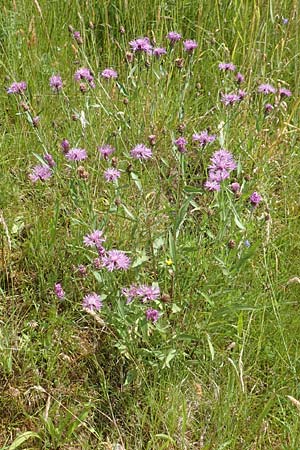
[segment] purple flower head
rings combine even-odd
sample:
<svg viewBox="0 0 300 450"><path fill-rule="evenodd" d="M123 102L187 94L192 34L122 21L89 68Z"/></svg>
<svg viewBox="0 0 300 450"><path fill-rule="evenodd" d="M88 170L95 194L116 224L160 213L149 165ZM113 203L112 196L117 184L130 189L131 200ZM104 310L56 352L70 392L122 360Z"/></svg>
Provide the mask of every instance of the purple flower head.
<svg viewBox="0 0 300 450"><path fill-rule="evenodd" d="M29 175L29 179L34 183L38 181L45 181L51 177L52 175L52 171L49 166L45 164L46 165L38 165L33 168L31 173Z"/></svg>
<svg viewBox="0 0 300 450"><path fill-rule="evenodd" d="M121 173L120 171L114 168L108 168L104 173L104 178L109 182L113 182L117 180L120 177Z"/></svg>
<svg viewBox="0 0 300 450"><path fill-rule="evenodd" d="M146 303L145 302L157 300L160 296L160 288L157 286L140 285L137 289L136 292L137 297L140 297L142 303Z"/></svg>
<svg viewBox="0 0 300 450"><path fill-rule="evenodd" d="M258 87L258 92L264 94L272 94L276 93L276 88L275 88L270 84L260 84Z"/></svg>
<svg viewBox="0 0 300 450"><path fill-rule="evenodd" d="M199 143L200 146L203 147L209 143L211 143L215 141L216 137L215 135L209 135L207 131L204 131L199 134L193 134L193 138L192 136L193 141Z"/></svg>
<svg viewBox="0 0 300 450"><path fill-rule="evenodd" d="M61 147L64 153L67 153L69 151L70 147L69 141L67 139L63 139L61 143Z"/></svg>
<svg viewBox="0 0 300 450"><path fill-rule="evenodd" d="M262 199L261 195L259 193L255 192L253 192L249 198L249 200L251 204L253 207L257 207L261 201Z"/></svg>
<svg viewBox="0 0 300 450"><path fill-rule="evenodd" d="M220 170L224 169L230 172L233 170L235 170L237 166L233 158L233 155L228 151L224 149L221 149L215 152L214 152L211 158L211 160L212 164L208 167L211 169L216 170Z"/></svg>
<svg viewBox="0 0 300 450"><path fill-rule="evenodd" d="M240 84L244 82L244 80L245 80L243 75L239 72L235 75L237 76L235 77L238 84Z"/></svg>
<svg viewBox="0 0 300 450"><path fill-rule="evenodd" d="M103 307L101 297L95 293L91 293L91 294L86 295L83 300L82 305L83 309L92 310L90 311L99 310Z"/></svg>
<svg viewBox="0 0 300 450"><path fill-rule="evenodd" d="M160 314L158 310L152 308L148 308L145 313L146 317L146 319L149 321L153 321L151 322L156 323L160 316Z"/></svg>
<svg viewBox="0 0 300 450"><path fill-rule="evenodd" d="M54 286L54 292L57 298L61 300L65 297L65 294L60 283L56 283Z"/></svg>
<svg viewBox="0 0 300 450"><path fill-rule="evenodd" d="M240 191L240 184L238 182L234 182L230 185L232 192L237 193Z"/></svg>
<svg viewBox="0 0 300 450"><path fill-rule="evenodd" d="M240 101L241 101L245 98L247 94L244 90L240 89L238 91L238 96Z"/></svg>
<svg viewBox="0 0 300 450"><path fill-rule="evenodd" d="M106 238L103 235L103 230L94 230L93 232L85 236L84 235L83 241L85 246L87 247L91 247L95 246L97 248L102 248L102 243L105 242Z"/></svg>
<svg viewBox="0 0 300 450"><path fill-rule="evenodd" d="M226 106L232 105L241 100L238 94L232 93L230 94L221 94L221 99L222 103Z"/></svg>
<svg viewBox="0 0 300 450"><path fill-rule="evenodd" d="M87 157L87 153L85 149L77 148L72 148L65 154L66 158L70 161L81 161L86 159Z"/></svg>
<svg viewBox="0 0 300 450"><path fill-rule="evenodd" d="M197 42L194 40L186 40L185 42L184 40L183 46L184 44L184 48L188 53L192 53L198 46Z"/></svg>
<svg viewBox="0 0 300 450"><path fill-rule="evenodd" d="M102 71L101 76L104 78L109 79L113 78L114 79L118 77L118 75L116 71L112 69L108 68L107 68Z"/></svg>
<svg viewBox="0 0 300 450"><path fill-rule="evenodd" d="M48 153L46 153L43 157L45 161L48 165L49 167L53 168L56 164L54 160L52 155Z"/></svg>
<svg viewBox="0 0 300 450"><path fill-rule="evenodd" d="M204 184L205 189L209 190L210 191L220 191L220 183L219 183L216 181L207 180Z"/></svg>
<svg viewBox="0 0 300 450"><path fill-rule="evenodd" d="M54 92L58 92L63 88L63 84L62 79L60 75L52 75L49 82L51 88Z"/></svg>
<svg viewBox="0 0 300 450"><path fill-rule="evenodd" d="M137 293L138 286L134 285L132 285L128 288L124 288L122 289L122 293L126 298L126 304L128 304L132 302L134 298L135 298L138 296Z"/></svg>
<svg viewBox="0 0 300 450"><path fill-rule="evenodd" d="M91 88L95 88L94 78L88 68L80 68L75 72L74 77L75 81L79 82L83 80L88 82Z"/></svg>
<svg viewBox="0 0 300 450"><path fill-rule="evenodd" d="M128 258L124 251L117 250L110 250L103 256L102 261L103 267L106 267L108 271L121 270L126 270L130 267L131 263L131 261L129 257Z"/></svg>
<svg viewBox="0 0 300 450"><path fill-rule="evenodd" d="M108 159L108 158L115 150L115 148L109 145L105 145L101 146L98 146L97 149L104 158L104 159Z"/></svg>
<svg viewBox="0 0 300 450"><path fill-rule="evenodd" d="M182 136L181 136L175 140L174 143L177 148L177 150L181 153L186 153L187 151L186 147L187 143L187 140Z"/></svg>
<svg viewBox="0 0 300 450"><path fill-rule="evenodd" d="M225 180L225 179L229 178L230 173L229 172L227 169L216 168L214 169L210 169L209 172L209 180L211 181L215 181L218 183Z"/></svg>
<svg viewBox="0 0 300 450"><path fill-rule="evenodd" d="M292 93L289 89L285 88L281 88L280 87L279 92L281 98L284 97L291 97Z"/></svg>
<svg viewBox="0 0 300 450"><path fill-rule="evenodd" d="M229 71L234 71L236 70L236 66L232 63L220 63L219 66L218 66L220 70Z"/></svg>
<svg viewBox="0 0 300 450"><path fill-rule="evenodd" d="M38 128L40 120L40 117L38 116L36 116L32 118L32 125L36 128Z"/></svg>
<svg viewBox="0 0 300 450"><path fill-rule="evenodd" d="M266 113L270 113L274 108L274 106L272 104L268 103L266 104L265 104L264 108Z"/></svg>
<svg viewBox="0 0 300 450"><path fill-rule="evenodd" d="M26 82L22 81L20 82L16 82L12 83L10 87L7 88L7 93L10 94L20 94L25 93L23 92L27 89L27 85Z"/></svg>
<svg viewBox="0 0 300 450"><path fill-rule="evenodd" d="M143 144L139 144L133 148L130 152L131 157L135 158L136 159L144 159L146 160L152 157L152 150L148 148Z"/></svg>
<svg viewBox="0 0 300 450"><path fill-rule="evenodd" d="M73 37L76 41L77 43L81 45L83 42L82 38L79 31L74 31L73 33Z"/></svg>
<svg viewBox="0 0 300 450"><path fill-rule="evenodd" d="M161 47L157 47L153 49L153 55L159 58L160 57L166 54L167 54L167 52L165 48Z"/></svg>
<svg viewBox="0 0 300 450"><path fill-rule="evenodd" d="M145 52L149 54L153 53L152 52L152 46L148 37L142 37L144 38L139 38L135 40L130 41L129 44L133 52Z"/></svg>
<svg viewBox="0 0 300 450"><path fill-rule="evenodd" d="M171 42L169 43L173 44L181 39L182 35L174 31L170 31L167 35L166 38Z"/></svg>

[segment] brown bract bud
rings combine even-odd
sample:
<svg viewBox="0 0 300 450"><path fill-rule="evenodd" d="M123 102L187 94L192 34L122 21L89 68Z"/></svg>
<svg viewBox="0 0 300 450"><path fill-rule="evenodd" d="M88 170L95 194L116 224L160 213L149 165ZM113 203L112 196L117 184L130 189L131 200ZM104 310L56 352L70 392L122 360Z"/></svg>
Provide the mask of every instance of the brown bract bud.
<svg viewBox="0 0 300 450"><path fill-rule="evenodd" d="M72 25L69 25L68 28L69 32L72 33L74 32L74 29Z"/></svg>
<svg viewBox="0 0 300 450"><path fill-rule="evenodd" d="M182 123L180 124L179 124L177 129L179 133L183 133L186 127L186 124Z"/></svg>
<svg viewBox="0 0 300 450"><path fill-rule="evenodd" d="M244 178L246 181L250 181L251 180L251 176L248 174L247 173L244 177Z"/></svg>
<svg viewBox="0 0 300 450"><path fill-rule="evenodd" d="M133 61L134 57L133 53L129 52L126 52L126 60L130 63Z"/></svg>
<svg viewBox="0 0 300 450"><path fill-rule="evenodd" d="M129 102L128 98L124 98L123 103L124 105L128 105Z"/></svg>
<svg viewBox="0 0 300 450"><path fill-rule="evenodd" d="M165 293L161 295L161 300L163 303L167 303L170 302L170 295Z"/></svg>
<svg viewBox="0 0 300 450"><path fill-rule="evenodd" d="M20 104L20 105L23 109L24 111L28 111L30 108L28 104L26 104L23 100Z"/></svg>
<svg viewBox="0 0 300 450"><path fill-rule="evenodd" d="M150 61L146 60L145 63L145 67L148 68L152 65L151 64Z"/></svg>
<svg viewBox="0 0 300 450"><path fill-rule="evenodd" d="M121 199L120 198L116 198L115 200L115 204L116 206L120 206L121 204Z"/></svg>
<svg viewBox="0 0 300 450"><path fill-rule="evenodd" d="M149 143L152 147L153 146L156 144L156 135L149 135L148 137Z"/></svg>
<svg viewBox="0 0 300 450"><path fill-rule="evenodd" d="M113 167L117 167L118 163L118 158L116 157L112 157L111 162Z"/></svg>
<svg viewBox="0 0 300 450"><path fill-rule="evenodd" d="M89 25L90 29L94 29L94 24L91 20L89 23Z"/></svg>
<svg viewBox="0 0 300 450"><path fill-rule="evenodd" d="M82 179L87 180L89 176L89 174L85 169L83 166L79 166L77 170L78 176Z"/></svg>
<svg viewBox="0 0 300 450"><path fill-rule="evenodd" d="M80 86L80 90L83 94L84 93L87 91L87 87L86 84L82 83L80 83L79 88Z"/></svg>
<svg viewBox="0 0 300 450"><path fill-rule="evenodd" d="M119 30L121 34L125 34L125 29L122 25Z"/></svg>
<svg viewBox="0 0 300 450"><path fill-rule="evenodd" d="M228 248L231 249L235 248L236 244L234 240L230 239L232 240L229 240L228 244Z"/></svg>
<svg viewBox="0 0 300 450"><path fill-rule="evenodd" d="M129 164L128 165L126 169L127 172L129 173L133 171L133 167L131 163Z"/></svg>
<svg viewBox="0 0 300 450"><path fill-rule="evenodd" d="M179 69L183 68L184 63L184 59L182 58L177 58L175 61L175 63L176 67L181 68Z"/></svg>

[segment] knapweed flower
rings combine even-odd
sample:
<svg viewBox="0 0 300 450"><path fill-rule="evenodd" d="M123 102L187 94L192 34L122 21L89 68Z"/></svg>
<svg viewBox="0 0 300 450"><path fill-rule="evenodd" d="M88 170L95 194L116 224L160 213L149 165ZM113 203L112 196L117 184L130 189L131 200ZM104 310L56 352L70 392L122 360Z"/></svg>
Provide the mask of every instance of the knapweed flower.
<svg viewBox="0 0 300 450"><path fill-rule="evenodd" d="M64 292L60 283L56 283L54 286L54 292L57 298L61 300L65 297L65 292Z"/></svg>
<svg viewBox="0 0 300 450"><path fill-rule="evenodd" d="M238 94L237 94L239 98L240 101L242 101L247 95L246 91L245 91L241 89L239 89L238 92Z"/></svg>
<svg viewBox="0 0 300 450"><path fill-rule="evenodd" d="M85 149L79 148L72 148L65 154L66 158L70 161L81 161L86 159L87 157L87 153Z"/></svg>
<svg viewBox="0 0 300 450"><path fill-rule="evenodd" d="M274 108L274 106L272 104L268 103L266 104L265 104L264 108L266 113L270 113Z"/></svg>
<svg viewBox="0 0 300 450"><path fill-rule="evenodd" d="M25 81L20 81L22 82L16 82L12 83L10 87L7 88L7 93L10 94L22 94L27 89L27 85Z"/></svg>
<svg viewBox="0 0 300 450"><path fill-rule="evenodd" d="M136 159L144 159L146 160L151 158L152 156L152 150L148 148L143 144L139 144L133 148L130 152L131 157L135 158Z"/></svg>
<svg viewBox="0 0 300 450"><path fill-rule="evenodd" d="M48 153L46 153L43 157L45 161L48 165L49 167L53 168L56 164L54 160L52 155Z"/></svg>
<svg viewBox="0 0 300 450"><path fill-rule="evenodd" d="M240 184L237 182L233 182L233 184L232 182L230 186L232 191L232 192L237 193L240 191Z"/></svg>
<svg viewBox="0 0 300 450"><path fill-rule="evenodd" d="M40 120L40 117L38 116L36 116L32 118L32 125L36 128L38 128Z"/></svg>
<svg viewBox="0 0 300 450"><path fill-rule="evenodd" d="M220 191L220 183L216 181L207 180L204 184L204 187L209 191Z"/></svg>
<svg viewBox="0 0 300 450"><path fill-rule="evenodd" d="M103 307L101 298L98 294L94 293L92 293L87 295L86 295L83 300L82 305L83 309L92 310L90 311L99 310Z"/></svg>
<svg viewBox="0 0 300 450"><path fill-rule="evenodd" d="M198 46L197 42L194 40L186 40L185 42L184 40L183 46L184 44L184 48L188 53L192 53Z"/></svg>
<svg viewBox="0 0 300 450"><path fill-rule="evenodd" d="M114 152L115 152L115 148L110 145L104 145L102 146L98 146L97 149L104 158L104 159L108 159L109 156Z"/></svg>
<svg viewBox="0 0 300 450"><path fill-rule="evenodd" d="M245 79L243 75L239 72L238 72L235 77L236 80L238 84L239 84L243 83Z"/></svg>
<svg viewBox="0 0 300 450"><path fill-rule="evenodd" d="M103 234L103 230L94 230L93 232L85 236L84 235L83 242L86 247L91 247L95 246L97 248L102 248L102 243L105 242L106 239Z"/></svg>
<svg viewBox="0 0 300 450"><path fill-rule="evenodd" d="M49 166L45 164L46 165L38 165L33 168L31 173L29 175L29 179L34 183L38 181L45 181L51 177L52 175L52 171Z"/></svg>
<svg viewBox="0 0 300 450"><path fill-rule="evenodd" d="M144 38L139 38L135 40L130 41L129 44L133 52L145 52L149 54L153 53L152 52L152 46L148 37L142 37Z"/></svg>
<svg viewBox="0 0 300 450"><path fill-rule="evenodd" d="M62 79L60 75L54 75L50 77L49 84L53 92L58 92L63 88L63 84Z"/></svg>
<svg viewBox="0 0 300 450"><path fill-rule="evenodd" d="M264 94L272 94L276 93L276 88L270 84L260 84L258 87L258 92Z"/></svg>
<svg viewBox="0 0 300 450"><path fill-rule="evenodd" d="M91 88L95 88L94 78L89 69L87 68L80 68L75 72L74 77L75 81L79 82L83 80L88 82Z"/></svg>
<svg viewBox="0 0 300 450"><path fill-rule="evenodd" d="M130 267L131 263L131 261L129 257L125 254L125 252L118 250L109 250L102 258L102 263L103 267L107 268L108 271L121 270L126 270Z"/></svg>
<svg viewBox="0 0 300 450"><path fill-rule="evenodd" d="M203 147L206 145L215 141L216 137L215 135L209 135L207 131L203 131L200 133L193 134L193 138L192 136L193 141L199 143L200 146Z"/></svg>
<svg viewBox="0 0 300 450"><path fill-rule="evenodd" d="M145 302L157 300L160 296L160 288L157 286L140 285L137 289L136 291L137 297L139 297L142 303L147 303Z"/></svg>
<svg viewBox="0 0 300 450"><path fill-rule="evenodd" d="M69 141L67 139L63 139L61 143L61 147L64 153L67 153L69 151L70 147Z"/></svg>
<svg viewBox="0 0 300 450"><path fill-rule="evenodd" d="M292 93L289 89L285 88L280 88L278 92L279 92L280 97L291 97Z"/></svg>
<svg viewBox="0 0 300 450"><path fill-rule="evenodd" d="M261 195L255 191L256 192L253 192L249 198L249 200L251 204L253 207L257 207L261 201L262 199Z"/></svg>
<svg viewBox="0 0 300 450"><path fill-rule="evenodd" d="M80 46L83 42L81 35L79 31L74 31L73 33L73 37Z"/></svg>
<svg viewBox="0 0 300 450"><path fill-rule="evenodd" d="M182 136L181 136L175 140L174 143L177 148L177 150L181 153L186 153L187 151L186 147L187 143L187 140Z"/></svg>
<svg viewBox="0 0 300 450"><path fill-rule="evenodd" d="M236 70L236 66L232 63L220 63L218 67L219 67L219 70L228 71L234 71Z"/></svg>
<svg viewBox="0 0 300 450"><path fill-rule="evenodd" d="M102 77L108 79L112 79L110 78L116 79L118 76L117 72L114 70L110 68L107 68L103 70L101 74Z"/></svg>
<svg viewBox="0 0 300 450"><path fill-rule="evenodd" d="M222 103L226 106L232 105L241 100L238 94L233 93L227 94L223 94L222 92L221 97L221 99Z"/></svg>
<svg viewBox="0 0 300 450"><path fill-rule="evenodd" d="M104 176L105 180L109 182L113 182L117 180L120 177L121 173L120 171L114 168L109 168L104 172Z"/></svg>
<svg viewBox="0 0 300 450"><path fill-rule="evenodd" d="M131 303L134 299L135 298L138 296L137 293L138 286L136 285L132 285L128 288L123 288L121 292L126 298L126 304L127 304Z"/></svg>
<svg viewBox="0 0 300 450"><path fill-rule="evenodd" d="M171 42L169 43L173 44L181 39L182 35L177 32L173 31L171 31L167 34L166 38Z"/></svg>
<svg viewBox="0 0 300 450"><path fill-rule="evenodd" d="M146 318L148 321L153 321L151 322L156 323L160 316L160 314L158 310L152 308L148 308L145 312Z"/></svg>
<svg viewBox="0 0 300 450"><path fill-rule="evenodd" d="M160 57L166 54L167 54L167 52L165 48L161 47L157 47L153 49L153 55L159 58Z"/></svg>
<svg viewBox="0 0 300 450"><path fill-rule="evenodd" d="M224 149L221 149L215 152L214 152L211 158L212 163L209 167L210 169L215 170L221 170L225 169L229 172L236 169L237 166L235 162L232 154L228 151Z"/></svg>

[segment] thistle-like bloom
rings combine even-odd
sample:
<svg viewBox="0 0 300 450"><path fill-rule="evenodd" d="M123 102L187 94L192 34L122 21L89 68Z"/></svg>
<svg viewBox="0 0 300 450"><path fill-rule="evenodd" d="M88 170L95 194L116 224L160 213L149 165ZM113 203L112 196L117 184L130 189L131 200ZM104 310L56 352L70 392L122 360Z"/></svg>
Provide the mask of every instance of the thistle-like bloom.
<svg viewBox="0 0 300 450"><path fill-rule="evenodd" d="M112 79L110 78L116 79L118 76L117 72L114 70L110 68L107 68L103 70L101 74L102 77L108 79Z"/></svg>
<svg viewBox="0 0 300 450"><path fill-rule="evenodd" d="M56 164L54 160L52 155L48 153L46 153L43 157L46 162L47 163L49 167L53 168Z"/></svg>
<svg viewBox="0 0 300 450"><path fill-rule="evenodd" d="M142 37L144 38L139 38L135 40L130 41L129 44L133 52L145 52L149 54L153 53L152 52L152 46L148 37Z"/></svg>
<svg viewBox="0 0 300 450"><path fill-rule="evenodd" d="M130 152L131 157L135 158L136 159L144 159L146 160L151 158L152 156L152 150L148 148L143 144L138 144L137 146L133 148Z"/></svg>
<svg viewBox="0 0 300 450"><path fill-rule="evenodd" d="M57 298L61 300L65 297L65 292L64 292L60 283L56 283L54 286L54 292Z"/></svg>
<svg viewBox="0 0 300 450"><path fill-rule="evenodd" d="M241 100L239 95L234 93L229 93L231 94L221 94L221 99L222 103L226 106L232 105Z"/></svg>
<svg viewBox="0 0 300 450"><path fill-rule="evenodd" d="M173 44L178 41L182 38L181 34L178 34L180 33L173 31L171 31L167 34L166 38L171 42L169 43Z"/></svg>
<svg viewBox="0 0 300 450"><path fill-rule="evenodd" d="M54 92L58 92L63 88L63 84L62 79L60 75L54 75L50 77L49 84L51 88Z"/></svg>
<svg viewBox="0 0 300 450"><path fill-rule="evenodd" d="M187 151L186 147L187 143L187 140L182 136L181 136L175 140L174 143L180 153L186 153Z"/></svg>
<svg viewBox="0 0 300 450"><path fill-rule="evenodd" d="M220 183L219 183L216 181L207 180L204 184L204 186L207 190L212 191L220 191Z"/></svg>
<svg viewBox="0 0 300 450"><path fill-rule="evenodd" d="M236 66L232 63L220 63L218 67L219 67L220 70L227 71L234 71L236 70Z"/></svg>
<svg viewBox="0 0 300 450"><path fill-rule="evenodd" d="M38 128L40 120L40 117L38 116L36 116L32 118L32 125L36 128Z"/></svg>
<svg viewBox="0 0 300 450"><path fill-rule="evenodd" d="M232 192L237 193L240 191L240 184L238 182L234 182L230 185Z"/></svg>
<svg viewBox="0 0 300 450"><path fill-rule="evenodd" d="M82 305L83 309L92 310L90 311L99 310L103 307L101 306L103 306L101 298L98 294L94 293L93 293L86 295L83 300Z"/></svg>
<svg viewBox="0 0 300 450"><path fill-rule="evenodd" d="M104 172L104 176L105 180L109 182L113 182L117 180L120 177L121 173L120 171L114 168L109 168Z"/></svg>
<svg viewBox="0 0 300 450"><path fill-rule="evenodd" d="M80 68L75 72L74 77L75 81L79 82L83 80L88 82L91 88L95 88L94 78L88 68Z"/></svg>
<svg viewBox="0 0 300 450"><path fill-rule="evenodd" d="M274 106L272 104L268 103L266 104L265 104L264 108L266 113L270 113L274 108Z"/></svg>
<svg viewBox="0 0 300 450"><path fill-rule="evenodd" d="M49 166L45 164L46 165L38 165L33 168L31 173L29 175L29 179L34 183L38 181L45 181L51 177L52 175L52 171Z"/></svg>
<svg viewBox="0 0 300 450"><path fill-rule="evenodd" d="M146 318L148 321L153 321L151 322L156 323L160 316L160 314L158 310L152 308L148 308L145 312Z"/></svg>
<svg viewBox="0 0 300 450"><path fill-rule="evenodd" d="M87 157L87 153L85 149L77 148L71 148L65 155L68 160L73 161L81 161L86 159Z"/></svg>
<svg viewBox="0 0 300 450"><path fill-rule="evenodd" d="M244 80L245 80L243 75L239 72L235 75L237 76L235 77L238 84L240 84L244 82Z"/></svg>
<svg viewBox="0 0 300 450"><path fill-rule="evenodd" d="M211 160L212 164L209 167L210 169L215 170L220 170L224 169L230 172L233 170L235 170L237 166L233 158L233 155L228 151L224 149L221 149L215 152L214 152L212 158L211 156Z"/></svg>
<svg viewBox="0 0 300 450"><path fill-rule="evenodd" d="M279 92L280 97L291 97L292 93L289 89L285 88L281 88L280 87Z"/></svg>
<svg viewBox="0 0 300 450"><path fill-rule="evenodd" d="M253 207L257 207L261 201L262 199L261 195L259 193L255 192L253 192L249 198L250 202Z"/></svg>
<svg viewBox="0 0 300 450"><path fill-rule="evenodd" d="M241 89L239 89L238 92L238 96L240 101L242 101L247 95L246 91L245 91Z"/></svg>
<svg viewBox="0 0 300 450"><path fill-rule="evenodd" d="M61 147L64 153L67 153L69 151L70 147L69 141L67 139L63 139L61 143Z"/></svg>
<svg viewBox="0 0 300 450"><path fill-rule="evenodd" d="M103 267L106 267L108 271L121 270L126 270L130 267L131 263L131 261L129 257L125 254L125 252L118 250L110 250L103 256L102 261Z"/></svg>
<svg viewBox="0 0 300 450"><path fill-rule="evenodd" d="M186 40L185 42L184 40L183 46L184 44L184 48L188 53L192 53L198 46L197 42L194 40Z"/></svg>
<svg viewBox="0 0 300 450"><path fill-rule="evenodd" d="M20 94L25 93L23 92L27 89L27 85L26 82L22 81L20 82L16 82L12 83L10 87L7 88L7 93L10 94Z"/></svg>
<svg viewBox="0 0 300 450"><path fill-rule="evenodd" d="M80 46L83 42L81 35L79 31L74 31L73 33L73 37Z"/></svg>
<svg viewBox="0 0 300 450"><path fill-rule="evenodd" d="M166 54L167 54L167 52L165 48L161 47L157 47L153 49L153 55L157 57L158 58Z"/></svg>
<svg viewBox="0 0 300 450"><path fill-rule="evenodd" d="M102 248L102 243L105 242L106 238L103 235L103 230L94 230L93 232L85 236L84 235L83 241L85 246L87 247L91 247L95 246L98 250L98 248Z"/></svg>
<svg viewBox="0 0 300 450"><path fill-rule="evenodd" d="M264 94L275 94L276 92L276 88L270 84L260 84L258 87L258 92Z"/></svg>
<svg viewBox="0 0 300 450"><path fill-rule="evenodd" d="M115 150L115 148L110 145L105 145L101 146L98 146L97 149L104 158L104 159L108 159L108 158Z"/></svg>
<svg viewBox="0 0 300 450"><path fill-rule="evenodd" d="M216 137L215 135L209 135L207 131L203 131L199 134L197 133L192 135L194 136L192 137L193 141L199 143L200 146L203 147L206 145L215 141Z"/></svg>
<svg viewBox="0 0 300 450"><path fill-rule="evenodd" d="M127 304L131 303L134 299L135 298L138 296L137 293L138 286L136 285L132 285L128 288L124 288L122 289L122 293L126 298L126 304Z"/></svg>
<svg viewBox="0 0 300 450"><path fill-rule="evenodd" d="M140 285L137 289L137 297L139 297L142 303L147 303L145 302L157 300L160 296L160 288L157 286Z"/></svg>

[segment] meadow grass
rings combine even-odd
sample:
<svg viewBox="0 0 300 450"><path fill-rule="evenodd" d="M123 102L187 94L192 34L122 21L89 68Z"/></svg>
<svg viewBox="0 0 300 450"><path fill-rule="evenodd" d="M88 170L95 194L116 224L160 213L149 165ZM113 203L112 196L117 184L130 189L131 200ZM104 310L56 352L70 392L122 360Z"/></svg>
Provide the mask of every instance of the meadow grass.
<svg viewBox="0 0 300 450"><path fill-rule="evenodd" d="M4 450L21 448L130 450L197 449L217 450L300 449L299 325L300 257L299 224L299 6L296 0L161 1L111 0L94 1L3 0L0 20L1 86L0 277L0 447ZM132 264L128 270L111 272L95 265L96 249L84 246L83 238L97 228L106 235L105 248L125 251ZM222 183L220 191L210 192L204 186L213 152L222 147L230 151L238 165ZM145 305L136 299L128 305L121 290L133 284L159 286L160 298ZM147 35L153 45L167 47L167 54L159 58L138 51L131 62L129 41ZM50 179L33 183L28 177L33 167L41 163L46 152L52 155L56 164ZM80 163L68 162L60 146L65 137L72 147L85 148L89 157ZM165 36L174 30L199 44L193 54L186 53L181 40L172 47ZM95 89L86 83L81 93L73 74L81 67L89 68L95 79ZM262 83L292 90L291 98L259 94L257 88ZM93 292L101 295L103 307L90 313L82 308L83 297ZM132 159L129 151L141 142L152 149L153 157L142 161ZM192 140L192 135L205 130L216 136L216 140L200 149ZM220 94L235 92L240 88L247 92L245 99L225 107ZM218 70L221 62L233 62L246 80L238 87L234 73ZM22 96L5 92L13 82L23 80L29 85ZM112 165L122 172L118 182L108 183L102 174ZM49 77L60 73L64 89L56 93L49 87ZM116 148L113 158L102 159L96 147L107 144ZM108 66L118 71L118 79L106 80L98 76ZM187 153L180 153L173 142L182 135L187 141ZM146 320L145 311L150 305L161 314L157 321ZM252 207L248 197L256 190L263 198L257 207ZM54 293L54 285L60 282L66 296L60 300ZM241 185L236 195L229 185L234 181ZM81 44L72 35L72 30L80 31ZM151 148L147 138L155 134L156 143ZM269 101L275 107L267 114L264 107ZM32 121L35 116L41 119L36 127Z"/></svg>

